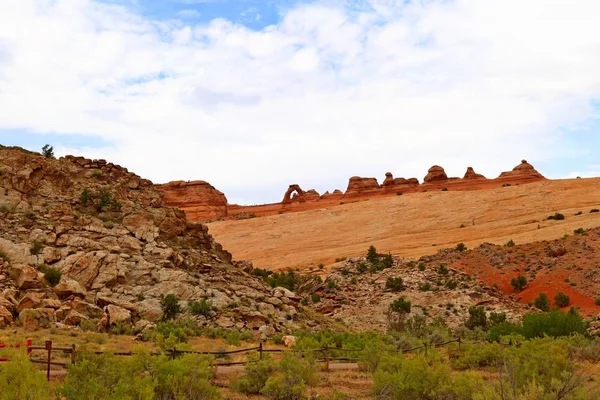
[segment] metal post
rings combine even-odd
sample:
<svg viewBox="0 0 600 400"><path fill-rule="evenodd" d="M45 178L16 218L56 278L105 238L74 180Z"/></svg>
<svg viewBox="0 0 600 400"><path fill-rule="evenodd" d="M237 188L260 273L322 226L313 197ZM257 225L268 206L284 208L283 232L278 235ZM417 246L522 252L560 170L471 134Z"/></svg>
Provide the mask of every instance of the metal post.
<svg viewBox="0 0 600 400"><path fill-rule="evenodd" d="M45 347L48 353L47 356L47 380L50 381L50 372L51 364L50 366L51 358L52 346L52 342L51 340L47 340L45 343Z"/></svg>
<svg viewBox="0 0 600 400"><path fill-rule="evenodd" d="M259 359L262 360L263 358L263 343L261 340L259 343Z"/></svg>

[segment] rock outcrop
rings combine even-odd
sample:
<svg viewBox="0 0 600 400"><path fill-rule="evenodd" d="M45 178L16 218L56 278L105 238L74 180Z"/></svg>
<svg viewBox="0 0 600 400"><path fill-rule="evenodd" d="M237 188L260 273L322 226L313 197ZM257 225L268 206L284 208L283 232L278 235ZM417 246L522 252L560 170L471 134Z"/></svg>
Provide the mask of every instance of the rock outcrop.
<svg viewBox="0 0 600 400"><path fill-rule="evenodd" d="M522 160L520 164L515 167L512 171L502 172L496 180L512 181L512 180L518 183L525 183L534 181L545 180L546 178L541 174L530 164L526 160Z"/></svg>
<svg viewBox="0 0 600 400"><path fill-rule="evenodd" d="M466 172L463 178L465 180L482 179L486 179L484 175L476 173L472 167L468 167Z"/></svg>
<svg viewBox="0 0 600 400"><path fill-rule="evenodd" d="M439 166L435 165L428 170L428 174L424 177L424 182L427 183L442 181L448 180L448 177L444 170L445 169Z"/></svg>
<svg viewBox="0 0 600 400"><path fill-rule="evenodd" d="M161 318L160 297L169 294L177 295L184 313L202 326L222 326L217 321L226 321L227 327L260 329L267 324L269 332L293 330L304 317L296 306L298 300L269 287L260 279L232 265L231 255L215 242L204 225L187 220L183 211L163 206L164 185L160 188L117 165L101 160L92 160L69 156L56 160L20 149L0 146L0 326L15 324L15 314L23 326L31 328L47 327L59 323L75 326L85 320L90 320L107 328L115 323L135 324L142 320L150 323ZM214 308L207 317L190 315L189 302L208 300ZM192 188L202 188L199 193L215 193L210 185L199 184L185 185L170 185L183 193ZM54 271L54 279L48 280L48 271ZM62 274L56 283L56 270Z"/></svg>
<svg viewBox="0 0 600 400"><path fill-rule="evenodd" d="M380 186L376 178L367 178L354 176L349 179L349 182L344 196L349 196L358 195L362 193L367 193L376 191L380 189Z"/></svg>
<svg viewBox="0 0 600 400"><path fill-rule="evenodd" d="M177 207L183 210L188 218L194 220L201 220L219 218L228 216L228 203L225 195L207 182L199 180L190 182L180 181L176 181L157 186L164 194L163 202L167 206Z"/></svg>

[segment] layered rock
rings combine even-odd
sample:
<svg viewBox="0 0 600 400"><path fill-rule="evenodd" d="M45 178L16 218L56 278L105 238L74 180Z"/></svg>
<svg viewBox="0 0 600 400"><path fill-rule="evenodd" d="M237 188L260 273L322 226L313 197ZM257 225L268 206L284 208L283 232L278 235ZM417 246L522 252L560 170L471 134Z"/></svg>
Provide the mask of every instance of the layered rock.
<svg viewBox="0 0 600 400"><path fill-rule="evenodd" d="M284 331L298 327L296 320L303 318L296 307L297 301L277 299L276 291L257 278L232 265L230 256L208 233L207 226L187 220L183 211L163 206L163 190L121 167L102 160L90 160L78 157L67 157L57 160L19 149L0 147L0 312L0 327L15 323L13 316L18 314L21 325L31 328L47 327L57 323L76 325L88 319L107 327L115 323L135 324L140 321L158 321L162 315L160 297L174 293L180 300L182 308L192 318L187 308L190 302L205 299L213 304L213 310L208 317L194 317L201 326L217 326L219 320L228 320L232 327L241 328L267 324L270 331ZM43 273L50 267L63 273L57 285L52 287Z"/></svg>
<svg viewBox="0 0 600 400"><path fill-rule="evenodd" d="M344 196L349 196L358 195L364 193L372 193L380 189L380 186L376 178L367 178L354 176L349 179L348 186Z"/></svg>
<svg viewBox="0 0 600 400"><path fill-rule="evenodd" d="M444 170L445 169L440 166L434 165L428 170L428 174L424 177L424 182L427 183L442 181L448 180L448 177Z"/></svg>
<svg viewBox="0 0 600 400"><path fill-rule="evenodd" d="M340 199L343 198L344 195L345 194L338 189L337 189L330 193L329 191L328 191L324 193L321 197L321 199L326 200Z"/></svg>
<svg viewBox="0 0 600 400"><path fill-rule="evenodd" d="M282 201L282 204L288 204L296 202L297 203L301 203L309 201L318 201L321 197L317 191L313 189L307 191L303 191L300 186L296 184L291 184L287 190Z"/></svg>
<svg viewBox="0 0 600 400"><path fill-rule="evenodd" d="M418 179L414 178L407 179L403 178L394 178L392 172L387 172L385 175L386 177L382 185L382 189L386 192L399 190L399 189L403 190L407 188L414 187L419 185Z"/></svg>
<svg viewBox="0 0 600 400"><path fill-rule="evenodd" d="M482 179L486 179L484 175L476 173L472 167L468 167L466 172L463 178L465 180Z"/></svg>
<svg viewBox="0 0 600 400"><path fill-rule="evenodd" d="M164 204L168 206L177 207L183 210L190 219L197 220L213 219L219 217L226 217L228 214L228 204L225 195L207 182L199 180L190 182L180 181L176 181L157 186L164 194Z"/></svg>
<svg viewBox="0 0 600 400"><path fill-rule="evenodd" d="M519 183L525 183L534 181L545 180L546 178L541 174L530 164L526 160L522 160L520 164L515 167L512 171L502 172L496 180L509 181L515 181Z"/></svg>

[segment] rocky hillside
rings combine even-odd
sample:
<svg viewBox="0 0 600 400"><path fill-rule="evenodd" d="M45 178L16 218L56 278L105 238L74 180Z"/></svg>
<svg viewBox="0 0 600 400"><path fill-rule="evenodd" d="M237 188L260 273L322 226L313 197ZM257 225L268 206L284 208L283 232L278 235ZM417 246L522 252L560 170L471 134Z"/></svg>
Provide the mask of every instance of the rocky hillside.
<svg viewBox="0 0 600 400"><path fill-rule="evenodd" d="M184 313L189 315L188 302L206 299L214 306L207 316L194 316L200 325L260 329L264 332L284 331L304 322L297 310L295 294L280 288L273 289L231 264L231 255L212 239L204 225L187 221L183 212L175 208L164 207L162 194L151 182L107 161L68 156L57 160L21 149L0 146L0 327L16 323L32 327L47 326L53 323L77 325L88 319L106 328L117 323L135 324L139 329L161 319L160 297L171 293L179 297Z"/></svg>

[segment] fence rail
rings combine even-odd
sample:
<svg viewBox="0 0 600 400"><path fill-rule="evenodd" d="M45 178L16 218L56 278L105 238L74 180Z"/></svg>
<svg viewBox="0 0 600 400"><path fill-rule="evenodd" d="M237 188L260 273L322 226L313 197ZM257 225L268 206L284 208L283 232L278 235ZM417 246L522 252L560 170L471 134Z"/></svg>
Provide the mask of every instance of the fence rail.
<svg viewBox="0 0 600 400"><path fill-rule="evenodd" d="M26 347L31 363L46 365L46 371L47 379L50 380L51 365L65 368L76 363L76 346L54 346L51 340L46 341L43 346L32 344L32 340L28 339L25 344L6 344L0 343L0 348L15 348ZM221 356L258 352L258 359L226 362L215 362L212 366L227 366L244 365L262 360L265 353L284 353L291 350L279 349L265 349L260 341L259 346L228 351L198 351L173 349L162 352L151 352L150 356L158 356L165 355L174 359L182 355L189 354ZM330 362L357 362L359 357L351 357L345 353L357 353L366 350L353 348L331 347L327 345L321 348L311 349L298 349L294 351L304 355L308 353L320 353L321 357L317 358L316 362L325 364L325 370L328 371ZM423 349L426 354L429 347L434 348L444 346L453 343L461 344L461 339L457 338L440 344L427 344L407 349L399 349L397 352L408 353ZM96 355L108 354L119 356L133 356L139 353L131 352L92 351ZM52 361L52 355L57 352L70 355L70 362ZM47 356L43 359L32 358L33 351L45 351ZM11 361L7 358L0 358L0 361Z"/></svg>

